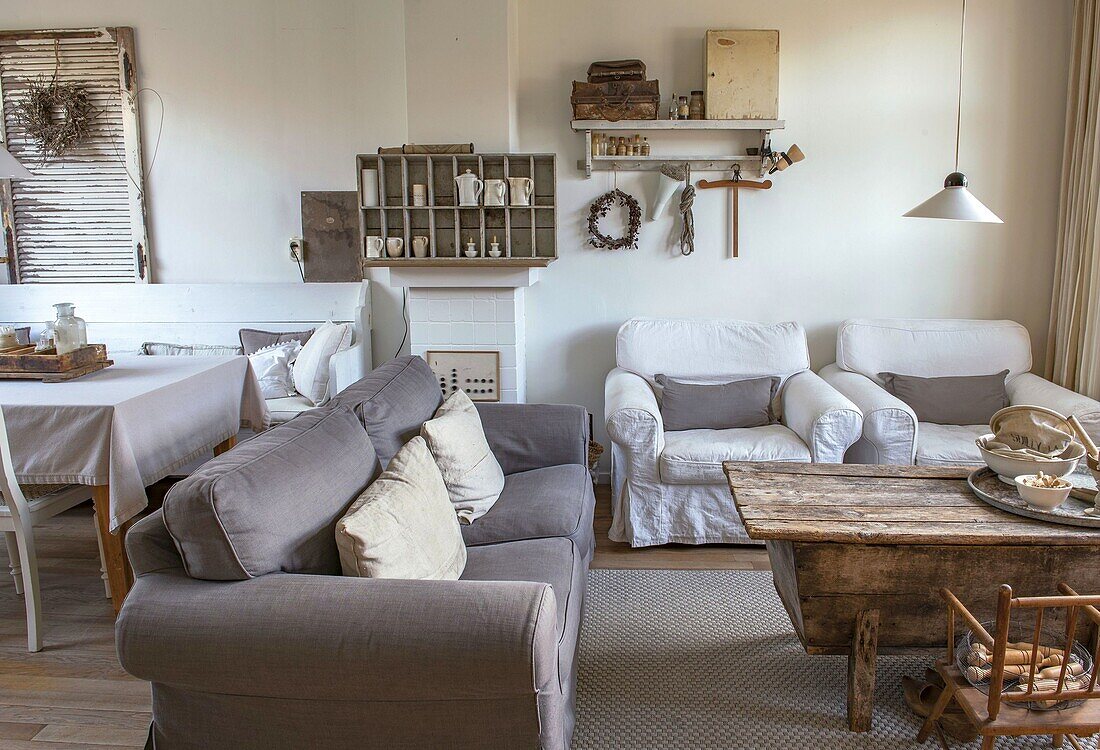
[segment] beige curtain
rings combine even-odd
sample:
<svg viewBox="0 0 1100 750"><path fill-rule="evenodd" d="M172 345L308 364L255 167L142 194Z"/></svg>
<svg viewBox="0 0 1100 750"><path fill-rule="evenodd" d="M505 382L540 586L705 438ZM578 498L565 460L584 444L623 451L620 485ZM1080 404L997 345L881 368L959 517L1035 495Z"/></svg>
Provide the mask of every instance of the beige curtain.
<svg viewBox="0 0 1100 750"><path fill-rule="evenodd" d="M1100 396L1100 300L1096 297L1100 287L1100 0L1076 0L1068 94L1067 118L1060 203L1059 229L1046 367L1048 377L1060 384L1095 398Z"/></svg>

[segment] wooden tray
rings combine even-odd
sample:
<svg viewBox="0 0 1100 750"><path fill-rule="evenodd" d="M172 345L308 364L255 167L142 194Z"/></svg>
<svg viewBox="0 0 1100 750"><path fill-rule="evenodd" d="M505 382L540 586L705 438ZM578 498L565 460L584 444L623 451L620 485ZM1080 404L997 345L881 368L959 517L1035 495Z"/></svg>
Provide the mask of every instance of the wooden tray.
<svg viewBox="0 0 1100 750"><path fill-rule="evenodd" d="M1049 511L1027 505L1019 496L1014 485L1005 484L989 467L974 470L967 478L968 485L977 497L993 506L1012 514L1043 521L1067 525L1096 528L1100 528L1100 515L1088 515L1084 510L1093 508L1096 491L1091 478L1084 472L1075 472L1065 478L1075 485L1070 496L1060 507Z"/></svg>
<svg viewBox="0 0 1100 750"><path fill-rule="evenodd" d="M105 344L91 344L62 355L55 354L35 353L33 346L26 346L0 351L0 380L33 379L45 382L61 382L83 376L104 369L114 363L108 359Z"/></svg>

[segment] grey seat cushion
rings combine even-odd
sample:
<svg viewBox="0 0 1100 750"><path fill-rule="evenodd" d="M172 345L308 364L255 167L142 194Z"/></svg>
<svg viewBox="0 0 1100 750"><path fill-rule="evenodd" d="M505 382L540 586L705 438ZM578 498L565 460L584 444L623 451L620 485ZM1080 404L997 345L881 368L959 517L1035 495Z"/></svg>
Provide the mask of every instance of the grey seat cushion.
<svg viewBox="0 0 1100 750"><path fill-rule="evenodd" d="M265 432L210 461L173 487L163 502L163 519L191 578L211 580L242 580L274 572L339 574L341 569L335 539L335 524L358 494L379 472L368 435L354 413L348 408L307 411L294 420Z"/></svg>
<svg viewBox="0 0 1100 750"><path fill-rule="evenodd" d="M590 476L585 467L578 465L559 465L506 475L504 488L498 500L486 514L470 524L461 527L467 547L510 541L556 537L571 538L586 555L590 555L594 544L593 517L595 499Z"/></svg>
<svg viewBox="0 0 1100 750"><path fill-rule="evenodd" d="M423 423L433 418L442 401L442 393L433 372L422 358L414 356L402 356L384 364L338 394L331 402L334 406L346 406L354 409L370 437L379 460L384 468L401 447L418 434Z"/></svg>

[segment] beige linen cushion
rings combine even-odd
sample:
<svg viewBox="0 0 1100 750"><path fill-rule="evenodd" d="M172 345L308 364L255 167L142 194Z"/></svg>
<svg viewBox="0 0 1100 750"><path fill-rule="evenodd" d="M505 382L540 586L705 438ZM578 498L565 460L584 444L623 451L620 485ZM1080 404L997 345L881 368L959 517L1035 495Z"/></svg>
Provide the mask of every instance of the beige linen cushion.
<svg viewBox="0 0 1100 750"><path fill-rule="evenodd" d="M435 417L422 425L421 435L434 457L459 520L467 525L487 513L499 497L504 487L504 475L500 465L491 451L476 407L463 390L457 390L436 411Z"/></svg>
<svg viewBox="0 0 1100 750"><path fill-rule="evenodd" d="M352 338L352 328L350 324L337 324L330 321L317 328L303 345L295 360L292 376L295 390L307 399L315 406L320 406L327 402L330 396L329 379L330 372L329 363L333 355L348 348Z"/></svg>
<svg viewBox="0 0 1100 750"><path fill-rule="evenodd" d="M394 457L384 472L360 494L336 526L336 539L343 574L350 576L399 579L458 580L466 564L466 548L441 475L424 440L415 436Z"/></svg>

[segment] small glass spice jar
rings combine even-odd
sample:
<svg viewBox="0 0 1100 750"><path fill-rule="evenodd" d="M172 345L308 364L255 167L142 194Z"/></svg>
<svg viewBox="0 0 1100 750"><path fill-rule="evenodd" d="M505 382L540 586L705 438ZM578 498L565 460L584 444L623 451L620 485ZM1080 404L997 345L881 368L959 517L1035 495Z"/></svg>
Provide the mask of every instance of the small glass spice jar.
<svg viewBox="0 0 1100 750"><path fill-rule="evenodd" d="M700 120L704 119L705 112L704 99L704 93L700 90L692 90L689 106L689 119L696 120Z"/></svg>
<svg viewBox="0 0 1100 750"><path fill-rule="evenodd" d="M690 115L690 110L687 96L680 96L678 103L678 119L689 119Z"/></svg>

